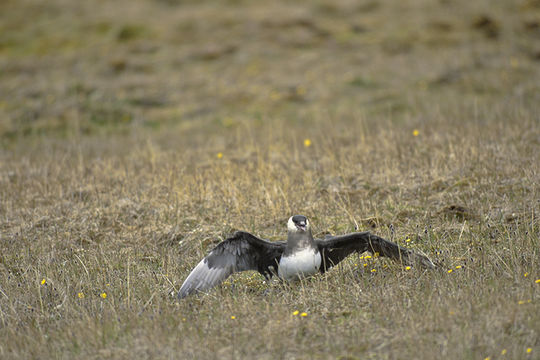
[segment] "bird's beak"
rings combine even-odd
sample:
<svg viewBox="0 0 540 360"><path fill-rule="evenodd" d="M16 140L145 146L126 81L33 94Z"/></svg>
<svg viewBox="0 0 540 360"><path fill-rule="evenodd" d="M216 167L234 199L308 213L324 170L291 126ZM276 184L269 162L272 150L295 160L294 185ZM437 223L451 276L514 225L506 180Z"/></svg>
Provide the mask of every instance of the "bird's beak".
<svg viewBox="0 0 540 360"><path fill-rule="evenodd" d="M306 223L302 222L297 224L296 225L299 230L306 231Z"/></svg>

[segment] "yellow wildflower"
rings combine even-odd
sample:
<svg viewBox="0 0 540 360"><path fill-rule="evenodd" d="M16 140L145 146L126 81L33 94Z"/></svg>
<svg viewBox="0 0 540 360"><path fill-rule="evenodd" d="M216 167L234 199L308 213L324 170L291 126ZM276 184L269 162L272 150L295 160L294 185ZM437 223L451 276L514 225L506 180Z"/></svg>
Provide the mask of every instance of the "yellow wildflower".
<svg viewBox="0 0 540 360"><path fill-rule="evenodd" d="M365 259L370 259L373 257L371 255L367 255L366 254Z"/></svg>
<svg viewBox="0 0 540 360"><path fill-rule="evenodd" d="M450 269L446 272L450 273L453 272L453 271L454 270Z"/></svg>
<svg viewBox="0 0 540 360"><path fill-rule="evenodd" d="M538 280L535 280L535 283L539 284L540 283L540 279L536 279Z"/></svg>
<svg viewBox="0 0 540 360"><path fill-rule="evenodd" d="M297 311L296 309L293 313L294 316L297 316L299 313L298 309Z"/></svg>
<svg viewBox="0 0 540 360"><path fill-rule="evenodd" d="M524 272L524 277L526 277L530 274L527 272L525 274Z"/></svg>
<svg viewBox="0 0 540 360"><path fill-rule="evenodd" d="M100 294L101 298L106 299L107 298L107 294L104 292Z"/></svg>
<svg viewBox="0 0 540 360"><path fill-rule="evenodd" d="M461 265L458 265L454 268L459 269L463 268L462 267Z"/></svg>
<svg viewBox="0 0 540 360"><path fill-rule="evenodd" d="M303 317L306 317L308 314L306 312L302 312L300 315Z"/></svg>
<svg viewBox="0 0 540 360"><path fill-rule="evenodd" d="M512 68L517 68L519 65L519 60L516 58L512 57L510 60L510 64Z"/></svg>
<svg viewBox="0 0 540 360"><path fill-rule="evenodd" d="M280 99L281 98L281 94L279 92L274 90L270 94L270 98L275 101Z"/></svg>
<svg viewBox="0 0 540 360"><path fill-rule="evenodd" d="M411 266L407 266L406 265L405 270L410 270L411 268Z"/></svg>
<svg viewBox="0 0 540 360"><path fill-rule="evenodd" d="M404 241L409 242L411 242L411 240L412 239L408 238Z"/></svg>
<svg viewBox="0 0 540 360"><path fill-rule="evenodd" d="M490 360L491 358L490 357L486 357L486 358L483 359L485 360Z"/></svg>
<svg viewBox="0 0 540 360"><path fill-rule="evenodd" d="M363 266L366 267L367 267L367 263L364 263Z"/></svg>
<svg viewBox="0 0 540 360"><path fill-rule="evenodd" d="M223 158L223 153L222 152L218 152L217 154L217 158L219 159Z"/></svg>
<svg viewBox="0 0 540 360"><path fill-rule="evenodd" d="M413 131L413 136L417 137L419 134L419 130L415 129Z"/></svg>
<svg viewBox="0 0 540 360"><path fill-rule="evenodd" d="M378 270L375 269L372 269L371 272L374 273Z"/></svg>
<svg viewBox="0 0 540 360"><path fill-rule="evenodd" d="M312 143L310 139L305 139L304 142L303 141L305 147L310 147Z"/></svg>
<svg viewBox="0 0 540 360"><path fill-rule="evenodd" d="M231 117L224 117L221 122L224 127L231 127L235 125L235 120Z"/></svg>
<svg viewBox="0 0 540 360"><path fill-rule="evenodd" d="M235 320L236 318L233 314L231 317L232 320Z"/></svg>
<svg viewBox="0 0 540 360"><path fill-rule="evenodd" d="M41 282L41 285L44 285L46 283L46 279L44 277Z"/></svg>
<svg viewBox="0 0 540 360"><path fill-rule="evenodd" d="M77 295L79 299L80 297L80 299L84 298L84 293L83 292L79 292Z"/></svg>
<svg viewBox="0 0 540 360"><path fill-rule="evenodd" d="M501 352L501 355L505 355L507 352L506 348L505 350L504 348Z"/></svg>
<svg viewBox="0 0 540 360"><path fill-rule="evenodd" d="M529 353L533 352L532 351L532 348L527 348L526 352Z"/></svg>

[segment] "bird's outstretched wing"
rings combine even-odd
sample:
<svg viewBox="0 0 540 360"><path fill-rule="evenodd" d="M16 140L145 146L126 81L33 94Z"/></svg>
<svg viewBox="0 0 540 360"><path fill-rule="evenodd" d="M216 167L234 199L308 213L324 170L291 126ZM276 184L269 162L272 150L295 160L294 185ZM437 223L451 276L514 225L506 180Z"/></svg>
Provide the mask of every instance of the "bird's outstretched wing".
<svg viewBox="0 0 540 360"><path fill-rule="evenodd" d="M232 237L228 238L219 244L196 266L185 280L178 293L178 297L182 298L194 292L207 290L219 284L234 272L250 270L257 270L267 278L271 277L273 273L273 269L277 269L278 264L282 254L286 246L286 242L272 242L261 239L247 232L236 232Z"/></svg>
<svg viewBox="0 0 540 360"><path fill-rule="evenodd" d="M426 256L400 246L390 241L384 239L369 232L358 232L349 234L331 237L327 237L324 239L315 239L317 245L322 256L323 260L320 270L323 274L327 270L336 265L350 254L354 252L362 253L366 251L384 256L403 263L407 265L418 265L427 268L434 268L435 266L431 260Z"/></svg>

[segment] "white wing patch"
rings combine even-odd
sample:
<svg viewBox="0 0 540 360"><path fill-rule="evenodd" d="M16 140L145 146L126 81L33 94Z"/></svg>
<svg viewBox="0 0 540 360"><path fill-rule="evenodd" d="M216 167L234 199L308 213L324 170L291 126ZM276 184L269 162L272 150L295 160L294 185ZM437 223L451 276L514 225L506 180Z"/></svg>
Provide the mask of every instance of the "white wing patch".
<svg viewBox="0 0 540 360"><path fill-rule="evenodd" d="M286 257L282 256L279 264L278 273L279 277L288 280L295 280L303 277L312 275L319 271L321 263L321 257L320 252L312 248L308 248L295 253Z"/></svg>
<svg viewBox="0 0 540 360"><path fill-rule="evenodd" d="M218 267L210 268L204 258L199 264L193 269L180 288L178 296L182 298L194 292L207 290L217 285L227 278L228 276L232 274L233 270L232 266L222 268Z"/></svg>

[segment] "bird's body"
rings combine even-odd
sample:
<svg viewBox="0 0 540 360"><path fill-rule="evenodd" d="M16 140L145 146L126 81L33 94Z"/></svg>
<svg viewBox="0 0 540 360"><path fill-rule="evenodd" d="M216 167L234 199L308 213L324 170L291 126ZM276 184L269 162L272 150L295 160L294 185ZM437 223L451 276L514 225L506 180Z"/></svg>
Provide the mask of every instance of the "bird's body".
<svg viewBox="0 0 540 360"><path fill-rule="evenodd" d="M311 231L308 219L301 215L297 215L290 218L288 222L288 238L287 245L280 259L278 267L278 276L285 280L293 280L312 275L318 272L321 264L321 257L320 252L314 241Z"/></svg>
<svg viewBox="0 0 540 360"><path fill-rule="evenodd" d="M309 247L311 248L302 249L287 256L283 255L279 261L278 270L278 276L285 280L294 280L308 276L313 275L319 271L322 260L321 259L321 255L318 249Z"/></svg>
<svg viewBox="0 0 540 360"><path fill-rule="evenodd" d="M433 268L434 264L425 256L401 247L394 243L367 232L354 233L338 236L331 236L324 239L313 239L308 219L301 215L295 215L288 220L288 236L287 241L271 242L257 237L247 232L237 232L231 237L217 245L192 271L181 286L178 297L182 298L194 292L207 290L219 284L234 272L250 270L256 270L268 279L275 275L285 280L290 281L313 275L318 272L324 273L353 252L362 253L366 251L389 257L409 265L418 264L427 268Z"/></svg>

